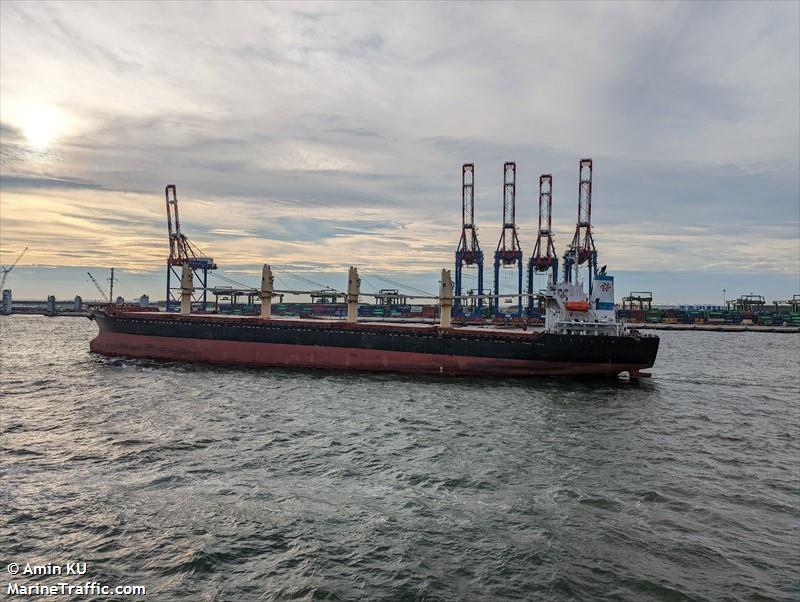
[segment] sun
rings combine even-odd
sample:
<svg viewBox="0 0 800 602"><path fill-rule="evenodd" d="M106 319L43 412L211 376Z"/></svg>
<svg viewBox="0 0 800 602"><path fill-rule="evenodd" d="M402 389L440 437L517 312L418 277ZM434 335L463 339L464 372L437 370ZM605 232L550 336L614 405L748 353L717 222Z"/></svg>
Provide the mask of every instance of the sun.
<svg viewBox="0 0 800 602"><path fill-rule="evenodd" d="M58 111L52 107L43 105L31 105L21 112L21 116L20 125L29 145L40 150L49 147L61 131L63 126L63 121Z"/></svg>

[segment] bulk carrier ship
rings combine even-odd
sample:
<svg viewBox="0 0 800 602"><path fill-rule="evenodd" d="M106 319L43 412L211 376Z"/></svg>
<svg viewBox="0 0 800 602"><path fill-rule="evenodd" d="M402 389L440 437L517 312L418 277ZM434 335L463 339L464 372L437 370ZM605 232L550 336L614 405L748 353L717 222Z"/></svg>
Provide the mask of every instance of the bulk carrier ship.
<svg viewBox="0 0 800 602"><path fill-rule="evenodd" d="M539 332L478 327L450 327L449 320L453 297L449 271L443 271L441 289L442 318L439 325L410 325L356 321L358 280L356 268L351 268L347 320L294 319L270 316L271 274L265 266L261 317L189 313L189 288L185 289L184 314L178 314L111 306L92 311L91 317L99 327L99 335L89 344L92 351L103 355L226 365L422 373L461 376L546 376L575 375L614 376L627 372L633 379L649 375L640 371L653 367L660 339L628 330L614 318L613 302L610 309L596 309L613 298L613 277L599 275L595 282L599 291L593 305L580 284L558 283L547 287L545 328Z"/></svg>
<svg viewBox="0 0 800 602"><path fill-rule="evenodd" d="M205 305L207 273L202 274L198 288L192 271L216 268L211 258L199 257L180 229L174 185L166 188L170 243L168 264L167 309L170 295L169 274L173 266L181 266L180 313L113 305L95 308L89 316L99 327L99 335L90 342L90 350L103 355L222 365L418 373L458 376L616 376L626 372L631 378L650 376L644 371L654 365L660 339L629 330L615 318L613 277L598 269L590 222L591 160L581 160L581 174L588 163L589 180L581 179L581 191L588 191L588 204L579 198L579 219L576 235L565 256L564 277L560 280L551 237L549 187L547 191L547 227L542 227L542 185L550 175L540 178L540 238L546 234L547 242L536 246L547 254L531 258L529 284L534 271L552 271L545 291L521 293L521 253L516 246L511 251L498 247L495 266L519 259L519 313L523 312L522 298L538 298L544 307L544 328L537 330L513 330L473 325L453 327L451 320L454 304L458 311L466 300L479 304L488 299L498 313L500 297L495 283L495 295L460 295L460 262L466 256L482 260L473 223L463 223L474 243L466 252L460 242L457 258L455 288L449 270L442 270L438 300L441 315L439 325L390 323L358 320L360 281L356 268L350 267L347 294L341 293L347 304L347 319L305 319L272 316L272 299L284 291L275 291L270 266L264 266L260 291L252 290L262 298L259 317L193 312L192 302L199 287ZM504 210L509 206L507 192L511 190L511 224L504 212L504 231L510 228L509 240L518 245L513 217L513 184L504 183ZM471 164L466 164L462 172L471 207ZM588 294L579 278L578 265L588 262ZM516 174L516 164L506 163L505 173Z"/></svg>

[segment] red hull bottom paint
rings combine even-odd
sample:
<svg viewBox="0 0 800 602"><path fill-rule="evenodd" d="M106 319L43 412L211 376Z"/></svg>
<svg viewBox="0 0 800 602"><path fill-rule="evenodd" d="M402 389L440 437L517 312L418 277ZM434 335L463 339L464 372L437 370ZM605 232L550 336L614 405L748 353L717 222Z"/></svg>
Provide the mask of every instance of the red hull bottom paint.
<svg viewBox="0 0 800 602"><path fill-rule="evenodd" d="M417 373L472 376L478 375L526 376L575 375L615 375L627 371L633 376L648 366L627 364L573 363L502 359L346 348L198 339L133 335L104 332L91 341L90 350L104 355L211 364L253 366L358 370L369 371Z"/></svg>

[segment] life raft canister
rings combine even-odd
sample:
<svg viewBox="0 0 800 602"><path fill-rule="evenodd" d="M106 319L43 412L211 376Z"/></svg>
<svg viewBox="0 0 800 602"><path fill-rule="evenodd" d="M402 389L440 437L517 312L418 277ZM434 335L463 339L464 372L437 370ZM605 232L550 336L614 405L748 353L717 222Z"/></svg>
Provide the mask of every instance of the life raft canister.
<svg viewBox="0 0 800 602"><path fill-rule="evenodd" d="M581 300L579 301L567 301L564 308L568 311L587 312L590 307L589 302Z"/></svg>

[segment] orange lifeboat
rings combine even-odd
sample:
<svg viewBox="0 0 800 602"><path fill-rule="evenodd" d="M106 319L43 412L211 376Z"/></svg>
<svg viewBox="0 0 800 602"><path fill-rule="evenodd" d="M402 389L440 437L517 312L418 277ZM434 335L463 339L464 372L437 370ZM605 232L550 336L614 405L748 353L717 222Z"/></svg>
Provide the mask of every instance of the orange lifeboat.
<svg viewBox="0 0 800 602"><path fill-rule="evenodd" d="M570 301L566 302L565 307L566 311L586 312L589 310L590 306L587 301L579 300L581 301Z"/></svg>

